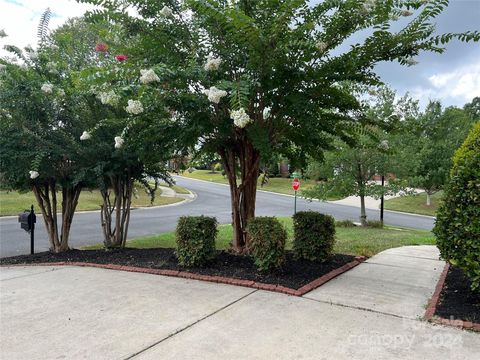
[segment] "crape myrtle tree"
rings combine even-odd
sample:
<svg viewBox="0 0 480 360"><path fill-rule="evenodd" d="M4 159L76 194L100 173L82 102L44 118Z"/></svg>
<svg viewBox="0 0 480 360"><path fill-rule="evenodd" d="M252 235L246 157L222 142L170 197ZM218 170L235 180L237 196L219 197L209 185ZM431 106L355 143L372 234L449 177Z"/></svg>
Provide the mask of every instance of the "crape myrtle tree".
<svg viewBox="0 0 480 360"><path fill-rule="evenodd" d="M82 53L79 48L81 35L67 24L48 37L46 31L49 15L48 9L43 16L39 29L40 43L37 51L28 46L25 51L13 46L6 47L16 58L0 58L0 125L2 135L0 139L0 165L2 173L2 185L14 190L27 191L32 190L42 213L49 239L51 252L60 252L68 250L70 228L81 190L89 184L85 170L88 159L80 144L81 129L90 126L89 121L95 119L83 96L75 92L72 74L84 60L80 58ZM61 218L57 215L57 210L61 210Z"/></svg>
<svg viewBox="0 0 480 360"><path fill-rule="evenodd" d="M121 53L123 49L120 40L124 35L121 28L110 26L104 22L96 24L101 29L96 40L88 44L94 53L92 61L77 74L78 91L83 93L95 104L97 119L95 124L85 128L80 138L86 151L91 155L92 162L88 170L89 177L95 182L100 191L103 201L100 214L104 238L104 244L107 249L124 247L127 239L132 198L136 183L142 183L153 200L160 180L172 185L172 178L167 174L166 163L173 155L173 142L168 139L175 139L169 132L170 116L162 104L156 102L155 91L152 87L143 86L156 79L144 79L136 84L127 62L128 56Z"/></svg>
<svg viewBox="0 0 480 360"><path fill-rule="evenodd" d="M143 76L150 71L159 79L148 85L155 89L156 103L164 106L173 116L172 126L179 144L200 147L220 155L230 185L232 217L234 231L233 248L239 252L244 251L247 240L245 230L247 222L255 213L257 179L262 158L274 153L297 159L320 153L331 145L333 136L347 137L351 116L359 107L358 101L340 86L345 81L375 85L379 80L373 68L380 61L397 61L405 65L415 64L415 57L422 51L443 52L441 44L455 37L466 41L479 39L479 33L448 34L435 37L433 20L448 5L448 1L388 1L327 0L323 2L266 0L262 1L190 0L185 1L165 0L80 0L101 6L91 13L92 20L108 20L123 25L127 37L124 45L130 68ZM392 30L390 25L400 18L410 16L411 20L399 31ZM368 36L360 43L350 44L351 35L367 30Z"/></svg>

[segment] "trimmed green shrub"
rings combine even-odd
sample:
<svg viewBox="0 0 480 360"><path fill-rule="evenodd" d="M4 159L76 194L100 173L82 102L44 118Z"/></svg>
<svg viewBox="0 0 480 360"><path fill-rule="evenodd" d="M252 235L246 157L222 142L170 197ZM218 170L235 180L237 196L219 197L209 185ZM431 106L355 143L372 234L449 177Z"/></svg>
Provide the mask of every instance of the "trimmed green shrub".
<svg viewBox="0 0 480 360"><path fill-rule="evenodd" d="M384 226L383 222L378 220L370 220L366 222L366 226L372 228L383 228Z"/></svg>
<svg viewBox="0 0 480 360"><path fill-rule="evenodd" d="M339 220L341 221L336 221L335 224L336 227L342 227L347 228L356 227L355 223L351 220Z"/></svg>
<svg viewBox="0 0 480 360"><path fill-rule="evenodd" d="M437 239L437 244L440 250L442 258L454 265L462 269L472 282L472 289L480 292L480 122L477 122L463 144L456 152L453 159L453 167L450 174L450 178L444 190L443 202L437 213L436 223L433 231Z"/></svg>
<svg viewBox="0 0 480 360"><path fill-rule="evenodd" d="M314 261L324 262L331 256L335 239L335 220L331 216L312 211L303 211L296 213L293 217L293 224L294 232L293 249L296 257Z"/></svg>
<svg viewBox="0 0 480 360"><path fill-rule="evenodd" d="M279 268L285 263L285 246L287 235L286 231L280 222L274 217L257 217L248 221L246 230L249 239L248 244L248 251L251 254L258 269L262 271L267 271Z"/></svg>
<svg viewBox="0 0 480 360"><path fill-rule="evenodd" d="M215 241L217 233L217 221L215 217L195 216L184 216L179 219L176 229L176 255L180 265L189 267L198 266L203 266L215 258Z"/></svg>

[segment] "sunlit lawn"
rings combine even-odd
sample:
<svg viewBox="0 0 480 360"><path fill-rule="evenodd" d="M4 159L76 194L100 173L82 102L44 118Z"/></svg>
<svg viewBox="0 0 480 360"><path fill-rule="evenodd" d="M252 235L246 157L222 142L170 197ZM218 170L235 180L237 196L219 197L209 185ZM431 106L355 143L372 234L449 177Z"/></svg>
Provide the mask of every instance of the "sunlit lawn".
<svg viewBox="0 0 480 360"><path fill-rule="evenodd" d="M355 255L371 256L386 249L396 247L408 245L435 245L435 240L432 233L428 231L389 227L383 229L373 228L351 227L352 228L337 227L336 232L336 242L334 252ZM135 248L151 248L164 247L171 248L175 247L175 236L174 232L168 232L158 235L138 238L128 241L127 246ZM217 249L225 249L229 248L232 237L232 229L231 225L220 225L216 245ZM292 223L291 218L279 218L284 225L288 234L288 238L286 248L291 250L293 234ZM88 249L101 248L101 244L87 247Z"/></svg>
<svg viewBox="0 0 480 360"><path fill-rule="evenodd" d="M435 216L437 210L441 203L442 194L444 192L440 191L432 195L432 204L429 206L426 205L426 194L424 193L413 195L404 196L387 200L385 202L385 209L390 210L407 212L426 215Z"/></svg>
<svg viewBox="0 0 480 360"><path fill-rule="evenodd" d="M39 211L33 192L21 193L14 191L0 191L0 216L12 215L16 215L26 209L29 209L32 204L34 205L38 213ZM92 210L99 210L102 202L101 196L98 190L91 191L85 190L81 194L77 208L77 211ZM150 198L140 186L131 202L133 207L150 206ZM163 197L160 196L161 191L159 190L155 199L153 206L165 205L175 203L183 200L179 198Z"/></svg>

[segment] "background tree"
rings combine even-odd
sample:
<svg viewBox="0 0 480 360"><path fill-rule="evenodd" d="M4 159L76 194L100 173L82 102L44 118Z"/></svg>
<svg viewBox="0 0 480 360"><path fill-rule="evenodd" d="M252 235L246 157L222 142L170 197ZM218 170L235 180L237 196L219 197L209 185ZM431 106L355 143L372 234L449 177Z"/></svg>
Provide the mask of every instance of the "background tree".
<svg viewBox="0 0 480 360"><path fill-rule="evenodd" d="M367 220L365 202L365 196L371 196L379 199L382 195L393 194L403 189L392 179L383 186L373 181L375 175L386 175L389 171L388 162L389 144L387 139L380 140L382 134L379 129L368 126L358 126L355 146L350 146L343 142L337 141L335 150L328 151L320 165L321 171L328 180L318 184L312 188L302 192L306 197L326 200L334 196L358 196L360 200L360 221L363 227L367 225Z"/></svg>
<svg viewBox="0 0 480 360"><path fill-rule="evenodd" d="M261 159L275 153L302 160L332 146L332 135L347 138L351 113L359 108L359 104L353 96L338 85L345 81L368 84L379 82L372 66L379 62L396 60L405 65L416 63L414 57L422 51L444 51L440 44L455 38L463 40L479 40L479 33L449 34L435 37L432 21L447 5L449 1L405 1L361 2L354 0L328 1L312 4L305 0L293 1L233 1L197 0L179 1L153 0L124 2L85 0L105 8L94 12L93 19L109 19L121 24L129 38L124 51L129 56L131 68L151 70L158 76L156 101L177 114L174 126L180 144L195 146L200 142L205 151L216 152L221 158L230 186L234 234L233 247L240 252L246 248L246 223L255 215L256 188ZM368 29L372 30L362 43L352 45L345 51L339 50L353 34ZM414 9L419 14L398 32L391 30L391 23L402 16L411 16ZM132 7L137 11L134 17L129 14Z"/></svg>
<svg viewBox="0 0 480 360"><path fill-rule="evenodd" d="M452 157L455 151L460 145L466 136L474 121L467 112L460 108L450 107L443 109L439 101L430 101L424 113L417 118L411 116L403 123L404 131L400 136L400 140L403 144L400 156L404 164L404 175L409 178L410 185L424 190L427 195L427 205L431 206L431 195L442 189L448 177L448 172L452 165Z"/></svg>

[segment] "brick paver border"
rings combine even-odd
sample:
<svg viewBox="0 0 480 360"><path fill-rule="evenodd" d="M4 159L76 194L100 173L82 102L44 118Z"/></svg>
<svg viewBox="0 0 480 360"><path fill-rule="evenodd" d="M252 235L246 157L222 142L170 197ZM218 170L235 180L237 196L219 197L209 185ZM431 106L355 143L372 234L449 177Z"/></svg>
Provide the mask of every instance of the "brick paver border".
<svg viewBox="0 0 480 360"><path fill-rule="evenodd" d="M425 313L423 319L430 322L438 324L456 327L478 331L480 331L480 323L475 323L467 321L451 319L448 319L434 315L439 302L439 300L450 266L448 262L444 268L438 281L433 295L429 302Z"/></svg>
<svg viewBox="0 0 480 360"><path fill-rule="evenodd" d="M345 272L362 263L366 258L362 256L357 256L354 260L314 280L298 289L293 289L278 285L258 282L250 280L239 279L227 277L206 275L174 270L164 269L155 269L131 266L112 264L103 264L80 262L58 262L30 264L23 264L3 265L0 267L25 266L69 266L90 267L114 270L143 273L204 281L233 285L246 287L276 292L294 296L302 296L307 293Z"/></svg>

